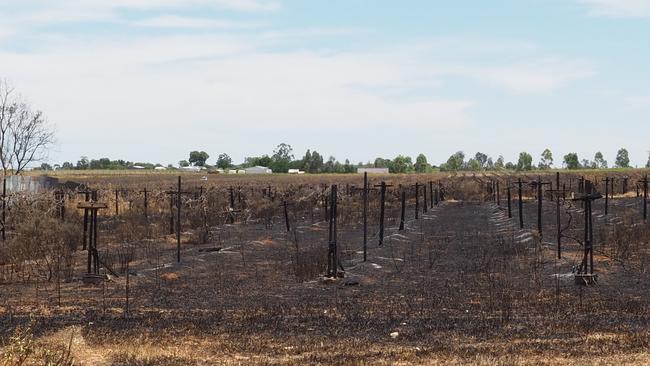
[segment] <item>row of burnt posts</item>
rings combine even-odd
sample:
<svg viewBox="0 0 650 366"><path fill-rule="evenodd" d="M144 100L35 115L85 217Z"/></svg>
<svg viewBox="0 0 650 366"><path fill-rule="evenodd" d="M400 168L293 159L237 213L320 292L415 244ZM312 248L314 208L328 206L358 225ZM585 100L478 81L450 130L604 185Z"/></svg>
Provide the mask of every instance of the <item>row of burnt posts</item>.
<svg viewBox="0 0 650 366"><path fill-rule="evenodd" d="M576 280L586 283L594 282L593 265L593 231L592 202L604 196L595 190L592 182L582 177L578 181L578 195L571 200L581 202L584 212L584 222L583 259ZM552 189L552 183L542 181L540 176L537 181L530 182L531 189L535 191L537 200L537 230L542 236L542 215L543 185L550 185L551 189L546 190L556 202L557 247L557 257L561 259L561 242L562 238L561 215L561 202L566 201L567 191L564 183L560 190L560 173L556 172L555 189ZM508 217L512 219L511 189L516 188L518 192L518 198L519 228L524 229L523 214L523 187L526 182L520 178L513 184L508 183L506 187ZM637 188L637 197L640 196L640 186L643 192L642 207L643 220L647 221L648 187L649 182L647 174L643 179L638 181ZM605 191L605 215L609 215L609 200L614 194L614 178L607 177L603 179ZM487 194L500 206L500 184L499 180L492 180L487 187ZM628 179L626 176L623 180L623 194L627 193Z"/></svg>
<svg viewBox="0 0 650 366"><path fill-rule="evenodd" d="M97 210L109 208L106 204L97 202L97 191L86 190L77 193L85 195L85 202L79 204L78 208L84 210L84 230L83 245L88 251L88 273L98 273L100 261L97 251ZM383 182L370 188L367 173L365 173L362 191L363 203L363 256L365 261L367 257L368 229L368 192L379 190L380 195L379 246L384 242L385 208L387 189L393 187ZM428 185L419 183L414 184L415 218L418 219L421 209L419 199L423 199L422 213L445 199L441 183L429 181ZM338 257L336 249L336 206L338 191L337 186L331 186L329 197L324 199L326 218L330 223L329 252L328 258L333 262L328 267L328 274L334 274ZM177 189L165 192L170 196L170 232L176 234L177 248L177 261L180 262L181 212L181 197L191 193L182 190L181 178L179 175ZM514 184L506 184L508 211L508 217L512 219L512 188L518 189L519 225L523 229L523 186L528 183L519 178ZM557 205L558 235L558 257L561 256L560 206L560 196L565 201L567 192L565 184L559 189L560 184L559 173L556 174L556 189L545 190L555 199ZM542 232L542 214L543 186L552 184L548 182L543 182L541 178L530 183L532 189L536 192L538 207L537 224L540 235ZM404 187L400 186L401 209L399 229L404 231L407 191ZM584 195L577 198L586 206L585 197L590 196L591 183L582 178L578 182L578 191ZM229 187L230 208L227 213L230 224L235 222L235 213L240 211L235 209L235 188ZM493 180L487 191L500 206L501 204L499 180ZM59 204L57 210L60 219L65 220L64 192L56 191L55 198ZM647 176L639 182L643 188L643 217L647 220L647 195L648 181ZM613 196L613 179L605 178L606 213L610 192ZM280 207L282 207L287 231L291 230L288 213L288 203L284 199ZM146 188L142 192L144 199L143 214L148 218L148 192ZM115 213L119 215L119 194L125 190L115 190ZM271 186L265 191L265 195L273 199ZM238 200L241 202L241 190L237 189ZM6 196L6 187L3 187L3 196ZM201 186L200 197L204 193ZM4 237L4 224L1 231ZM3 209L6 202L3 198Z"/></svg>
<svg viewBox="0 0 650 366"><path fill-rule="evenodd" d="M356 191L361 191L363 203L362 215L363 229L363 261L367 261L368 235L368 220L369 192L379 192L379 207L380 213L379 218L378 247L384 244L386 209L386 199L389 188L394 187L384 181L371 187L368 180L368 175L364 172L363 188L346 187L346 191L349 195ZM338 258L337 235L337 217L338 185L331 185L328 196L323 199L325 218L329 223L327 276L336 277L341 266ZM441 181L436 184L429 180L428 185L417 182L413 185L415 202L414 209L414 216L416 220L420 218L420 210L424 213L444 200L444 191ZM399 189L401 205L399 231L405 230L405 220L407 201L407 189L400 184ZM290 228L287 222L287 231ZM423 203L420 207L421 198Z"/></svg>

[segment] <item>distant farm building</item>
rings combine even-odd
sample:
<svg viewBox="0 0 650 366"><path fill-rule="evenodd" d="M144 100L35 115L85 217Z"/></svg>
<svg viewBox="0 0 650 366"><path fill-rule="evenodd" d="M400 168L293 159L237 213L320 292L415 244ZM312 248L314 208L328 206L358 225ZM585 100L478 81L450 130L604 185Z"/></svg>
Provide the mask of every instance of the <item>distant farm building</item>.
<svg viewBox="0 0 650 366"><path fill-rule="evenodd" d="M168 169L166 167L158 166L159 167L155 167L154 170L159 171L164 171Z"/></svg>
<svg viewBox="0 0 650 366"><path fill-rule="evenodd" d="M372 174L389 174L389 168L357 168L357 173L361 174L365 173Z"/></svg>
<svg viewBox="0 0 650 366"><path fill-rule="evenodd" d="M298 170L300 169L289 169L288 172L288 174L302 174L306 173L303 171Z"/></svg>
<svg viewBox="0 0 650 366"><path fill-rule="evenodd" d="M245 173L248 174L271 174L272 172L272 170L266 167L258 166L253 166L255 167L250 167L245 169Z"/></svg>

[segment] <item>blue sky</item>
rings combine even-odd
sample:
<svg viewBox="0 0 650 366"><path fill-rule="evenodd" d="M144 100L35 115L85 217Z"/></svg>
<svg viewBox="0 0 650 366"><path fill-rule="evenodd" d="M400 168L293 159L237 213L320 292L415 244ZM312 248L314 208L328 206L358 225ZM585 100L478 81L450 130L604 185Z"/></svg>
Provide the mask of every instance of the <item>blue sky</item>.
<svg viewBox="0 0 650 366"><path fill-rule="evenodd" d="M432 163L439 163L459 149L471 156L477 151L515 161L519 151L529 151L536 160L545 147L552 149L557 164L568 151L589 159L599 150L611 164L620 146L629 149L633 164L645 165L650 147L650 45L650 0L375 1L363 0L3 0L0 4L0 73L56 125L58 142L50 155L50 162L75 161L82 155L168 163L184 159L190 150L206 150L214 158L226 151L238 163L246 156L270 153L279 142L290 143L299 157L307 148L355 162L404 154L413 156L424 152Z"/></svg>

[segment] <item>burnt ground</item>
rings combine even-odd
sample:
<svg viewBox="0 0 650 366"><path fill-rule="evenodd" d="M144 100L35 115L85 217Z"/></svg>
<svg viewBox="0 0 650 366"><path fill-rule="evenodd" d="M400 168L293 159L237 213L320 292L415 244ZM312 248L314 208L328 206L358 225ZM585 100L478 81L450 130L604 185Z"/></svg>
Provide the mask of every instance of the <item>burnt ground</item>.
<svg viewBox="0 0 650 366"><path fill-rule="evenodd" d="M129 267L129 310L126 314L126 274L97 286L84 285L78 278L83 271L85 253L79 252L75 280L60 285L60 305L56 284L25 278L1 286L0 320L4 337L21 325L29 325L38 343L55 347L72 339L72 353L78 365L339 364L647 364L650 360L649 278L642 259L631 256L624 260L612 254L608 233L627 219L627 225L641 225L635 199L614 199L610 216L604 217L599 201L594 207L598 284L588 287L575 284L572 270L580 263L582 248L575 240L565 239L562 259L556 259L555 202L545 202L543 237L535 231L536 209L534 201L524 203L525 229L518 229L516 205L513 201L513 219L508 219L504 201L499 208L496 203L444 202L415 220L410 211L405 231L398 231L392 211L383 245L378 247L377 226L371 224L367 260L363 263L361 226L341 219L338 239L346 277L332 281L323 279L326 250L327 222L303 218L290 235L280 220L270 229L254 223L214 227L210 244L183 244L181 264L175 263L175 243L172 236L127 246L136 253ZM562 211L563 224L571 213L577 225L566 233L580 238L581 209L579 204ZM125 247L114 243L115 252Z"/></svg>

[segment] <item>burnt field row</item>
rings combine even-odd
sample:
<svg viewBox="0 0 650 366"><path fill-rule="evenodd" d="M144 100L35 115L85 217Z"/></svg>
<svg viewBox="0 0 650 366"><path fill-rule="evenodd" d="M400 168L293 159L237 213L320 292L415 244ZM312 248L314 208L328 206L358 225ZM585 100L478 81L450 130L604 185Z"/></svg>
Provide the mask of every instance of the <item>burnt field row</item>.
<svg viewBox="0 0 650 366"><path fill-rule="evenodd" d="M77 185L40 193L7 195L0 267L0 331L5 350L27 330L37 344L63 352L70 336L72 356L99 364L136 364L146 356L170 364L258 363L275 364L337 363L427 363L434 359L449 363L580 363L595 357L603 363L617 359L635 360L649 346L648 257L647 186L646 176L608 176L524 175L356 177L290 179L202 180L193 176L169 177L162 181L79 181Z"/></svg>

